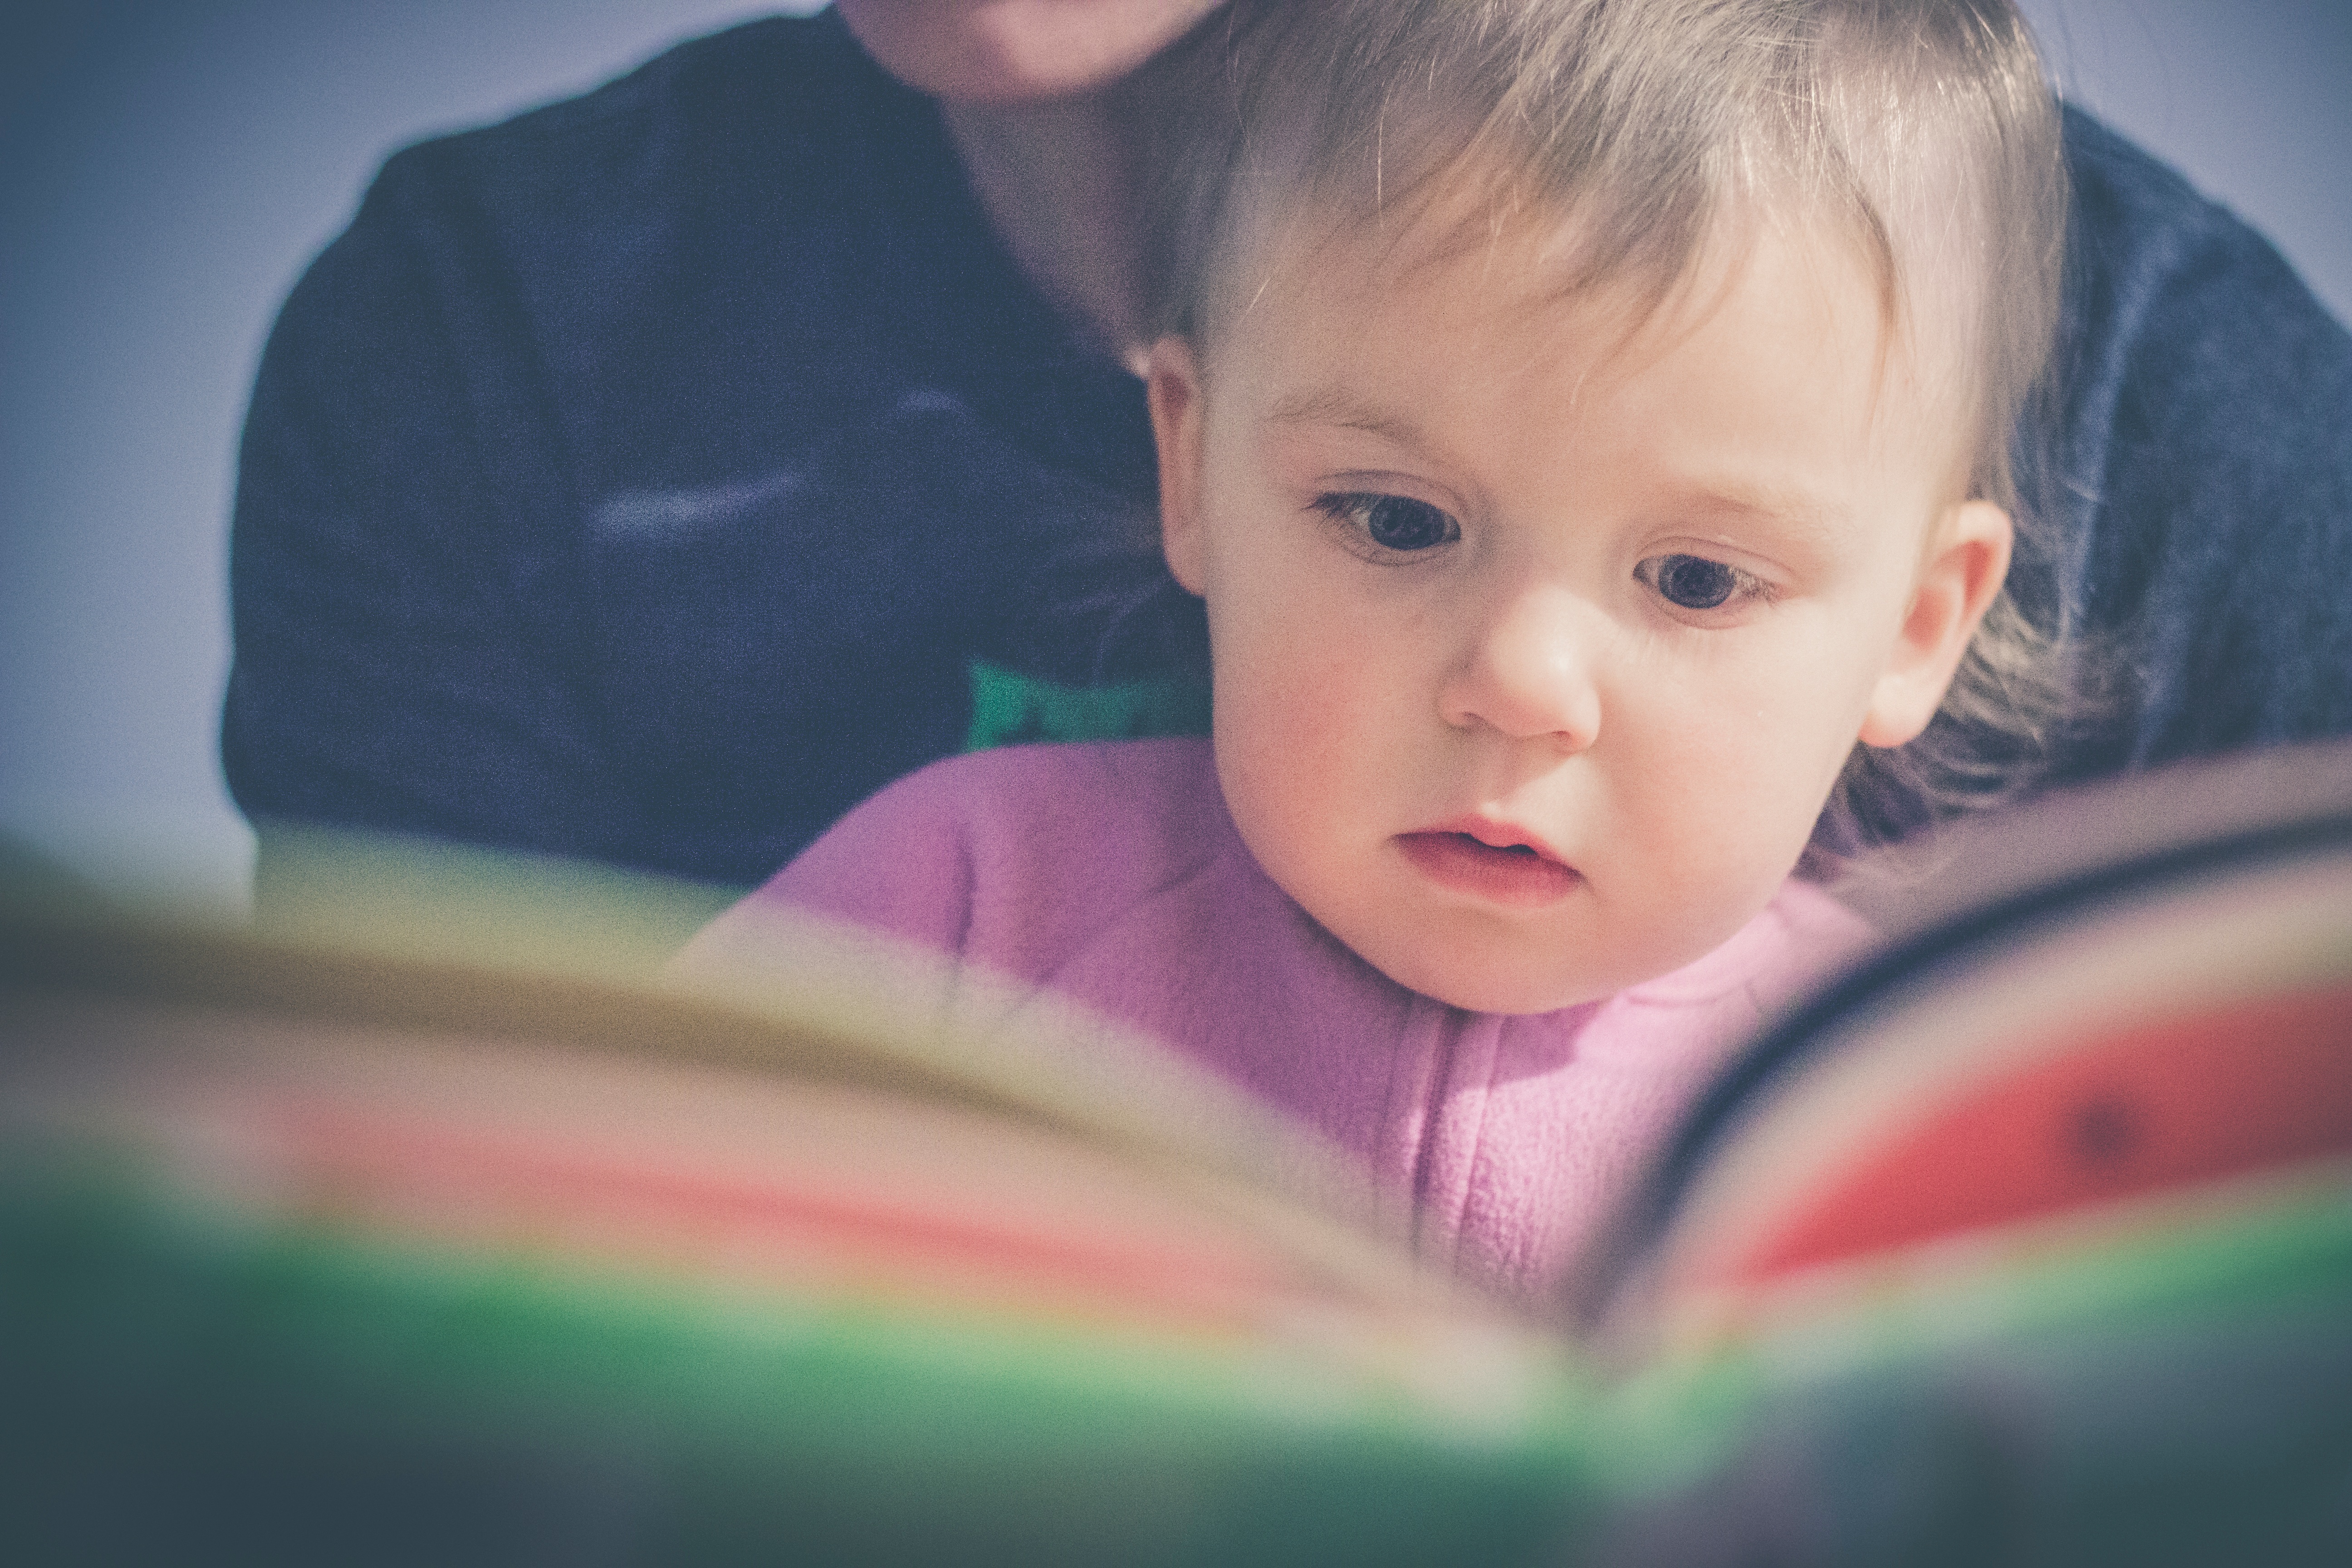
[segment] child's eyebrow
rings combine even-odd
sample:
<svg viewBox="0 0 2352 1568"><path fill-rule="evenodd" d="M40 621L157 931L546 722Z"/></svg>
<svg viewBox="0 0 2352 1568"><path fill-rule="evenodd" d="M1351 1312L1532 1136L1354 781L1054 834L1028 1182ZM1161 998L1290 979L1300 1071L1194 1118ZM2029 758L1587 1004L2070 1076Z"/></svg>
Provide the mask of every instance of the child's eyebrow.
<svg viewBox="0 0 2352 1568"><path fill-rule="evenodd" d="M1314 424L1364 431L1415 451L1427 451L1432 445L1417 423L1397 410L1363 400L1338 386L1328 385L1285 394L1275 401L1266 416L1266 423L1277 425Z"/></svg>
<svg viewBox="0 0 2352 1568"><path fill-rule="evenodd" d="M1848 529L1854 514L1848 504L1806 489L1770 485L1744 479L1727 477L1693 481L1683 488L1674 501L1677 509L1731 521L1758 521L1811 541L1824 542Z"/></svg>

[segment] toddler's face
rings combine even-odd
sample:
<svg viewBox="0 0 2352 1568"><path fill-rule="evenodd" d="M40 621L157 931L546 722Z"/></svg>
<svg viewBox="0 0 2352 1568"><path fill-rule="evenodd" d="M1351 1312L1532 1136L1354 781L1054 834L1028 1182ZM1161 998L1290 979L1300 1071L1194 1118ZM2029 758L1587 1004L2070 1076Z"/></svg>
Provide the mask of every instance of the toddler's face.
<svg viewBox="0 0 2352 1568"><path fill-rule="evenodd" d="M1172 339L1155 350L1151 392L1161 444L1166 551L1178 579L1207 600L1214 665L1214 742L1220 777L1239 830L1269 875L1333 934L1400 984L1465 1008L1530 1013L1601 997L1701 956L1759 911L1791 868L1853 745L1904 742L1927 722L2008 563L2009 520L1994 506L1952 501L1953 442L1902 353L1882 351L1877 288L1840 239L1769 233L1703 274L1684 302L1643 320L1621 289L1559 298L1532 235L1436 258L1354 237L1276 243L1259 290L1202 362Z"/></svg>

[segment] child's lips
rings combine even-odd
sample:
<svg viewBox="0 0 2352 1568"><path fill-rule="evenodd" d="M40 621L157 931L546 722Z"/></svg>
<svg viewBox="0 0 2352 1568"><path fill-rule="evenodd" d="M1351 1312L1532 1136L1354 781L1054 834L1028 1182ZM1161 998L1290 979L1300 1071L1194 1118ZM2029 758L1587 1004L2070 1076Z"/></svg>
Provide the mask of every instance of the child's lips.
<svg viewBox="0 0 2352 1568"><path fill-rule="evenodd" d="M1510 907L1530 909L1550 905L1567 897L1580 881L1579 873L1541 848L1523 842L1500 847L1486 840L1498 836L1491 830L1483 837L1468 830L1447 827L1399 835L1396 841L1409 861L1424 876L1444 887Z"/></svg>

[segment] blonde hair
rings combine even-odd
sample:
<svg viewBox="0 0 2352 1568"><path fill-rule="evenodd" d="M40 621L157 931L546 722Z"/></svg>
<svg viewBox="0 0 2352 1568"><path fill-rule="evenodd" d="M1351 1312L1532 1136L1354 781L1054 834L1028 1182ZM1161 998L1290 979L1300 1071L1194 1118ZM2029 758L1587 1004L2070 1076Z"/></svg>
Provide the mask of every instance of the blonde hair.
<svg viewBox="0 0 2352 1568"><path fill-rule="evenodd" d="M1424 216L1437 202L1495 231L1523 215L1573 216L1580 242L1570 288L1630 279L1656 308L1693 272L1706 244L1736 213L1823 215L1843 229L1876 281L1888 336L1958 325L1946 391L1962 423L1968 490L2011 511L2025 561L2045 550L2017 491L2010 438L2037 393L2057 318L2066 191L2057 111L2028 28L2008 0L1235 0L1134 83L1151 195L1148 261L1156 327L1209 345L1232 324L1269 224L1308 209L1363 226ZM1810 870L2023 787L2066 700L2055 642L2005 589L1977 635L1936 720L1917 741L1886 751L1858 746L1832 795L1806 861Z"/></svg>

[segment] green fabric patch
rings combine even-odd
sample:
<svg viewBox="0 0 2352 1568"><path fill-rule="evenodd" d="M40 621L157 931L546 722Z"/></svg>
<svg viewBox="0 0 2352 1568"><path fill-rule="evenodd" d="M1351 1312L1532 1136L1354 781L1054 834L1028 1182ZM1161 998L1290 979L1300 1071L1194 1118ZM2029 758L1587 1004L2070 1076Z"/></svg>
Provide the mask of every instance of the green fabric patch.
<svg viewBox="0 0 2352 1568"><path fill-rule="evenodd" d="M1080 688L1034 679L975 659L969 666L972 694L971 721L964 743L967 752L1010 744L1209 734L1210 689L1204 681L1191 679L1148 680Z"/></svg>

